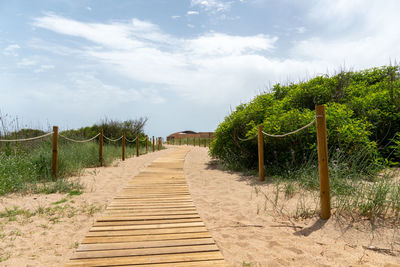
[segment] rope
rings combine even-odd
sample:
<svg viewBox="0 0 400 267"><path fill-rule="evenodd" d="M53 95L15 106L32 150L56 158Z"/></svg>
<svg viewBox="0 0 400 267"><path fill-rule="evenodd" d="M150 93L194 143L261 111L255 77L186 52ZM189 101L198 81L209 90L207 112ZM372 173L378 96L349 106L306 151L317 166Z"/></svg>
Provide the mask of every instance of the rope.
<svg viewBox="0 0 400 267"><path fill-rule="evenodd" d="M107 140L113 142L119 141L119 140L123 138L123 136L120 137L116 139L112 139L105 136L102 136Z"/></svg>
<svg viewBox="0 0 400 267"><path fill-rule="evenodd" d="M5 140L0 140L0 142L17 142L30 141L39 139L49 136L53 134L53 132L49 132L51 133L43 134L45 135L30 138L22 139Z"/></svg>
<svg viewBox="0 0 400 267"><path fill-rule="evenodd" d="M257 138L257 134L253 136L245 139L243 139L239 137L236 137L241 141L247 141L255 138L256 136Z"/></svg>
<svg viewBox="0 0 400 267"><path fill-rule="evenodd" d="M85 140L75 140L67 137L60 134L58 135L61 137L69 141L79 143L89 142L93 140L100 135L100 133L95 136L89 139Z"/></svg>
<svg viewBox="0 0 400 267"><path fill-rule="evenodd" d="M136 141L137 137L135 139L131 140L130 140L126 138L125 139L126 141L132 143Z"/></svg>
<svg viewBox="0 0 400 267"><path fill-rule="evenodd" d="M311 122L304 126L296 130L285 134L279 135L275 135L269 134L263 131L261 132L265 135L271 137L280 137L278 138L288 136L296 133L311 126L316 120L316 117L314 117L314 118Z"/></svg>

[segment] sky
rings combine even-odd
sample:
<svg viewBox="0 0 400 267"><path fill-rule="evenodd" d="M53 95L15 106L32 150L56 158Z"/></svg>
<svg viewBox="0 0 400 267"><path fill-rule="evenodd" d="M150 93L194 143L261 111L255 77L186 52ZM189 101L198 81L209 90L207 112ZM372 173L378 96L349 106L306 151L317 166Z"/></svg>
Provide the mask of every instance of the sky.
<svg viewBox="0 0 400 267"><path fill-rule="evenodd" d="M105 118L123 120L147 117L148 121L145 130L146 134L164 137L173 132L186 130L201 131L213 131L238 104L247 102L262 92L267 92L276 83L287 83L307 80L317 75L332 74L342 69L356 70L392 64L400 59L400 0L354 0L228 0L58 0L12 1L0 0L0 113L19 117L27 126L44 128L50 125L58 125L63 130L92 125Z"/></svg>

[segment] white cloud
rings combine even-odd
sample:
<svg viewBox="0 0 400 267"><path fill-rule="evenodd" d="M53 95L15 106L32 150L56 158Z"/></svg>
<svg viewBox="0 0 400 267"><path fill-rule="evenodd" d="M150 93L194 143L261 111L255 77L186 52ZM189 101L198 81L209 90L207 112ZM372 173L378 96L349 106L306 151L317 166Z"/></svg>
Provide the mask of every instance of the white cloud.
<svg viewBox="0 0 400 267"><path fill-rule="evenodd" d="M209 55L219 56L226 55L240 55L251 54L256 53L262 51L270 51L274 48L274 44L278 38L276 37L271 37L261 34L253 36L235 36L218 33L210 33L201 36L195 39L187 40L186 49L192 53L202 55L200 56Z"/></svg>
<svg viewBox="0 0 400 267"><path fill-rule="evenodd" d="M181 17L182 16L176 15L170 17L173 19L177 19Z"/></svg>
<svg viewBox="0 0 400 267"><path fill-rule="evenodd" d="M167 42L168 37L160 32L158 26L148 22L136 19L132 19L131 24L113 23L109 24L91 23L84 23L51 14L48 14L47 16L35 19L33 25L37 27L44 28L59 33L84 38L88 40L102 45L108 48L129 50L144 47L149 44L144 41L163 42Z"/></svg>
<svg viewBox="0 0 400 267"><path fill-rule="evenodd" d="M306 29L305 27L299 27L297 28L296 29L297 33L301 34L305 33Z"/></svg>
<svg viewBox="0 0 400 267"><path fill-rule="evenodd" d="M3 54L7 56L18 56L18 54L16 50L20 49L21 47L17 44L11 44L13 45L8 45L7 47L3 49Z"/></svg>
<svg viewBox="0 0 400 267"><path fill-rule="evenodd" d="M188 24L186 25L190 28L195 28L195 25L191 24Z"/></svg>
<svg viewBox="0 0 400 267"><path fill-rule="evenodd" d="M22 101L26 101L29 103L40 103L47 108L53 110L54 113L64 117L67 114L75 114L81 117L89 116L100 119L101 114L109 114L109 112L123 107L125 109L132 109L131 104L146 103L163 103L164 99L157 90L153 88L129 89L122 89L121 87L105 83L96 77L97 73L80 72L78 73L70 73L65 76L62 83L58 83L43 81L43 83L33 85L27 88L18 89L18 93L23 96Z"/></svg>
<svg viewBox="0 0 400 267"><path fill-rule="evenodd" d="M28 58L24 58L16 64L20 67L25 67L32 66L37 64L36 60L35 60Z"/></svg>
<svg viewBox="0 0 400 267"><path fill-rule="evenodd" d="M44 72L48 70L54 69L56 67L53 65L41 65L41 66L33 71L36 73L40 73Z"/></svg>
<svg viewBox="0 0 400 267"><path fill-rule="evenodd" d="M213 13L220 12L224 12L229 10L230 9L233 2L231 1L210 0L192 0L191 2L191 6L194 7L199 7L206 11Z"/></svg>
<svg viewBox="0 0 400 267"><path fill-rule="evenodd" d="M197 11L189 11L188 10L187 15L199 15L199 12Z"/></svg>
<svg viewBox="0 0 400 267"><path fill-rule="evenodd" d="M388 64L390 59L399 59L400 55L400 27L400 16L398 16L398 10L400 10L400 2L395 0L385 1L384 6L380 2L368 0L364 1L357 0L351 1L340 0L335 2L327 1L320 1L313 6L309 13L309 19L327 29L331 34L324 36L313 36L296 43L292 49L292 55L307 60L318 60L337 67L344 64L359 68L364 68Z"/></svg>
<svg viewBox="0 0 400 267"><path fill-rule="evenodd" d="M168 91L173 91L184 97L201 99L207 102L211 97L214 101L221 102L226 97L231 98L230 93L235 92L240 95L246 95L246 91L262 85L259 81L262 76L266 74L258 65L268 63L261 54L269 53L273 50L277 37L270 37L262 34L251 36L236 36L217 33L209 33L190 39L182 39L173 37L163 33L155 24L135 19L133 24L87 24L53 15L49 15L45 17L36 19L35 25L47 29L72 36L80 36L104 48L100 50L94 46L82 50L82 54L89 58L99 61L107 66L134 80L163 88ZM116 32L111 34L119 40L118 44L109 41L110 37L106 34L112 27ZM258 84L250 87L245 81L253 83L253 79ZM220 91L218 96L209 97L216 90ZM257 74L251 74L251 70L256 70ZM133 47L131 46L137 43L141 44ZM258 79L248 78L249 75ZM200 94L194 92L205 92Z"/></svg>
<svg viewBox="0 0 400 267"><path fill-rule="evenodd" d="M278 42L278 37L261 34L246 36L237 36L214 32L205 33L191 38L178 38L165 33L155 24L133 18L132 23L84 23L50 14L34 20L36 26L66 35L83 38L93 43L83 45L80 49L81 55L105 66L137 82L145 84L147 88L154 88L167 93L173 92L179 96L209 104L214 103L222 104L233 103L250 98L257 90L264 89L267 82L293 81L310 73L321 73L331 69L336 69L344 63L351 67L362 67L387 63L390 56L400 56L400 47L396 45L400 42L400 31L396 26L400 21L395 16L397 12L393 11L391 17L395 24L384 27L388 19L384 18L380 25L372 25L379 22L378 15L373 16L368 20L370 14L360 15L357 19L365 22L359 34L349 33L340 38L324 38L319 36L307 38L294 43L290 50L291 54L281 58L274 56ZM134 90L127 92L118 88L102 87L98 86L108 92L115 90L119 92L121 101L138 98L144 95L146 91ZM330 18L324 18L326 24L334 22L334 14ZM309 18L314 21L312 9ZM398 10L391 6L392 10ZM352 17L350 12L348 18Z"/></svg>
<svg viewBox="0 0 400 267"><path fill-rule="evenodd" d="M92 8L89 6L85 8L89 11L92 11Z"/></svg>

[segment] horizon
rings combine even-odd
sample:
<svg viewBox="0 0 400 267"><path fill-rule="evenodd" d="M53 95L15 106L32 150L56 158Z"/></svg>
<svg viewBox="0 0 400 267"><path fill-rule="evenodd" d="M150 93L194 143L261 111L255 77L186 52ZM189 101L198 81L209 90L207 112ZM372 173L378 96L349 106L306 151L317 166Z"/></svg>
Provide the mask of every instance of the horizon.
<svg viewBox="0 0 400 267"><path fill-rule="evenodd" d="M248 0L226 1L213 0L169 1L119 1L117 6L114 1L59 1L41 0L33 3L25 1L4 2L0 4L0 84L1 113L20 118L28 124L43 127L57 125L61 130L74 129L93 125L105 118L124 120L145 117L149 119L145 127L146 134L165 137L172 133L187 130L202 132L213 131L238 104L247 102L262 92L268 92L274 84L302 81L342 69L360 70L387 65L398 60L400 53L400 30L397 26L400 21L396 11L400 9L400 1L387 1L384 6L378 1L278 1Z"/></svg>

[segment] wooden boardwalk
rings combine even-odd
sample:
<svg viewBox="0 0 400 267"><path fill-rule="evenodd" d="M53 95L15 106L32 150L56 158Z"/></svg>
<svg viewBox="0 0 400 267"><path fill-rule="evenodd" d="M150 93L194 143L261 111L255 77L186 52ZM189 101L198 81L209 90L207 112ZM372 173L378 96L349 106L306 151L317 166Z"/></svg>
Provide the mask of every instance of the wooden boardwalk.
<svg viewBox="0 0 400 267"><path fill-rule="evenodd" d="M156 160L142 172L131 180L118 196L110 204L102 217L98 218L66 266L193 266L227 266L222 255L198 214L190 196L183 172L184 159L190 148L181 148Z"/></svg>

